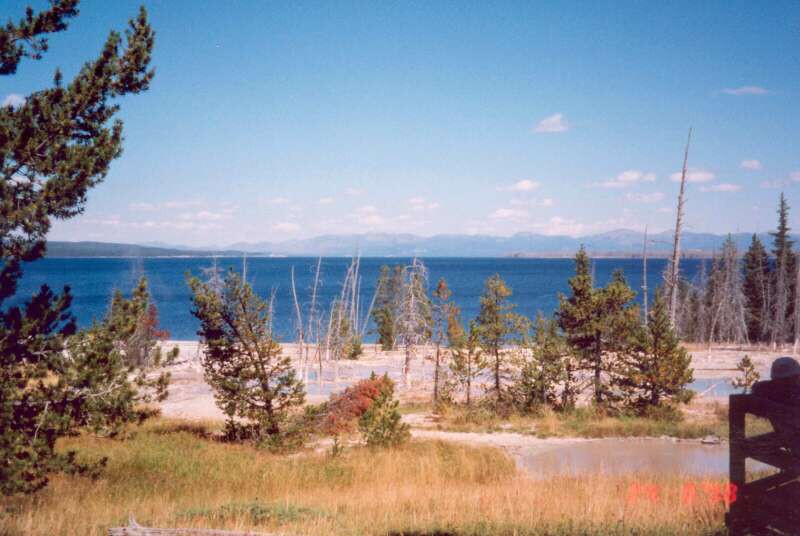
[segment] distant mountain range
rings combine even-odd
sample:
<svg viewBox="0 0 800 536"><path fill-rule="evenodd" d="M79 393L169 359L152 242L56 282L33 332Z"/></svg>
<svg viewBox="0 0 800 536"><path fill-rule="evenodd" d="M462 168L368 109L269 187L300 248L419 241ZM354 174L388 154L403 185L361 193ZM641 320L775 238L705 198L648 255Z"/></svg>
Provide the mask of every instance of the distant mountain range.
<svg viewBox="0 0 800 536"><path fill-rule="evenodd" d="M330 257L360 255L370 257L501 257L513 256L518 257L560 258L573 256L582 243L591 255L597 257L638 257L642 255L643 236L641 232L623 229L599 234L576 237L520 233L507 237L484 235L438 235L427 237L408 234L371 233L352 235L325 235L312 238L276 242L238 243L222 248L191 248L178 245L154 244L142 245L95 242L65 242L53 241L48 243L48 257L159 257L240 256L246 254L252 256L325 256ZM687 232L682 235L682 251L685 256L708 256L722 245L727 235ZM668 231L649 235L649 256L664 257L669 255L672 247L672 233ZM731 236L742 253L749 245L752 233L738 233ZM769 249L771 237L765 232L758 235Z"/></svg>
<svg viewBox="0 0 800 536"><path fill-rule="evenodd" d="M203 257L215 255L226 256L242 256L245 252L233 250L227 250L204 249L177 247L160 247L130 244L80 241L82 242L48 241L47 246L47 257L54 257L146 257Z"/></svg>

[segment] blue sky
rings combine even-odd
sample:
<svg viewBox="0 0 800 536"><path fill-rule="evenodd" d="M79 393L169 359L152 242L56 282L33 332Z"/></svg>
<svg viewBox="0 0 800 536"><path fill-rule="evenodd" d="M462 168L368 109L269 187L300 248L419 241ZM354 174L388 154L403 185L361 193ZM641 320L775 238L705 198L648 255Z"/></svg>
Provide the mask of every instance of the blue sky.
<svg viewBox="0 0 800 536"><path fill-rule="evenodd" d="M197 245L279 240L333 233L376 232L512 234L519 231L579 235L621 228L663 230L671 227L678 184L670 177L679 170L688 127L693 127L687 212L687 228L697 232L761 231L773 228L778 195L783 190L793 207L792 227L800 225L800 2L295 2L162 0L145 2L157 35L154 62L157 72L151 91L122 101L126 142L106 181L90 193L86 214L53 227L52 239L181 243ZM69 77L98 52L109 29L122 29L141 2L85 0L67 32L51 37L51 50L42 62L25 62L17 76L0 78L0 99L9 102L49 83L56 65ZM0 20L20 16L28 1L2 0Z"/></svg>

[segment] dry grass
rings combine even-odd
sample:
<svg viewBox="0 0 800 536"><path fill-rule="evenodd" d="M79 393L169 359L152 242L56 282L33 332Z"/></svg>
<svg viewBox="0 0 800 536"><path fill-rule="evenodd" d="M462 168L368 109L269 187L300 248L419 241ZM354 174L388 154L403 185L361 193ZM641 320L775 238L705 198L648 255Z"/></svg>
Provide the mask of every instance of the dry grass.
<svg viewBox="0 0 800 536"><path fill-rule="evenodd" d="M54 476L49 487L34 496L5 499L0 517L0 535L105 535L109 526L126 524L129 512L143 525L168 527L185 526L243 529L279 530L287 534L347 535L432 534L438 530L453 534L712 534L721 530L724 505L701 500L687 505L679 497L685 481L678 477L617 477L562 478L537 482L517 474L512 461L498 450L472 448L437 442L413 442L403 448L385 451L354 448L335 458L325 454L305 453L289 457L272 455L247 446L220 443L208 438L207 426L156 420L123 442L82 436L63 443L90 456L106 455L110 461L103 477L96 481L65 475ZM658 499L629 497L632 485L650 483L659 488Z"/></svg>
<svg viewBox="0 0 800 536"><path fill-rule="evenodd" d="M630 416L610 416L601 414L586 406L567 413L561 413L548 410L537 416L516 414L500 417L491 409L476 407L469 409L463 406L444 406L439 408L432 418L439 430L457 432L514 432L543 438L552 437L613 438L640 437L659 437L664 436L695 440L712 434L726 440L729 434L727 407L717 404L701 415L689 415L678 421ZM766 420L748 415L747 428L750 435L769 432L773 429ZM404 414L419 412L421 408L416 405L404 410Z"/></svg>
<svg viewBox="0 0 800 536"><path fill-rule="evenodd" d="M443 408L439 411L435 420L439 429L447 431L468 432L485 432L510 431L542 437L573 437L596 438L625 437L655 437L666 436L684 438L700 438L711 434L726 438L727 430L727 420L715 415L702 419L686 419L678 421L672 421L641 417L609 416L598 414L590 408L580 408L572 412L562 413L546 410L539 416L513 414L502 418L490 410L479 408L468 409L460 406L456 407Z"/></svg>

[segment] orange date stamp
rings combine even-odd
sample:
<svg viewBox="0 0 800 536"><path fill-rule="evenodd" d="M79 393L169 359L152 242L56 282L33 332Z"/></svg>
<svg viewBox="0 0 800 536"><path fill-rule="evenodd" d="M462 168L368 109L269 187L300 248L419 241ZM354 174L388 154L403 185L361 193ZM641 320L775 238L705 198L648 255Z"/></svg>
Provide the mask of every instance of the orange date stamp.
<svg viewBox="0 0 800 536"><path fill-rule="evenodd" d="M737 485L709 481L695 482L690 481L683 484L680 490L678 500L682 506L690 507L701 504L711 505L720 504L728 506L737 500ZM633 483L628 488L626 498L626 504L630 506L645 503L655 504L665 499L665 495L659 485L645 483Z"/></svg>

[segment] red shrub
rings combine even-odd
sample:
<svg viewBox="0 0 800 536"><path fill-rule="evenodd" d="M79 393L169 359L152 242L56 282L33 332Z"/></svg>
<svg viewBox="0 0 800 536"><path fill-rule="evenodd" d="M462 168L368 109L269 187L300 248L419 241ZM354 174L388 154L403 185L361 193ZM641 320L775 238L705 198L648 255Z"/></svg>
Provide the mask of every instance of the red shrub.
<svg viewBox="0 0 800 536"><path fill-rule="evenodd" d="M326 434L333 435L354 432L357 426L358 420L370 407L375 400L382 394L386 393L391 394L395 388L392 381L387 375L377 376L373 373L369 379L360 380L340 393L333 394L327 404L321 423L321 431Z"/></svg>

